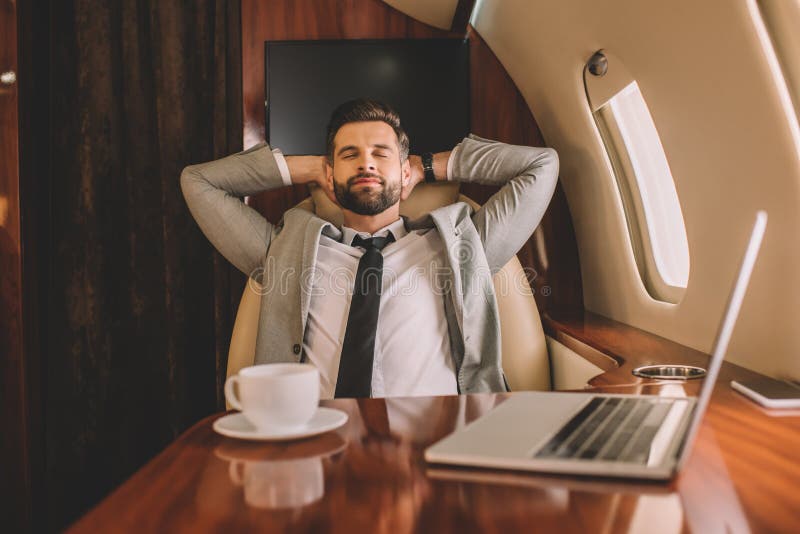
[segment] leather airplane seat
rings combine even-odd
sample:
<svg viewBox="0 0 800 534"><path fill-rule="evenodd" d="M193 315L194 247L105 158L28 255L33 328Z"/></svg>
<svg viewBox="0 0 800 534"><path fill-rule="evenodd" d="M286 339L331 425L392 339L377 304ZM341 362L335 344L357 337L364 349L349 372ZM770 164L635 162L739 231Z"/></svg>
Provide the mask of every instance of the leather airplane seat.
<svg viewBox="0 0 800 534"><path fill-rule="evenodd" d="M502 367L512 390L551 390L551 373L546 341L536 303L519 259L515 256L493 277L500 319L502 343ZM261 302L260 286L254 280L249 279L242 296L233 329L227 364L227 375L231 376L244 367L253 365ZM468 202L475 210L479 207L477 203L459 193L458 183L442 184L421 184L416 186L407 200L401 201L399 213L412 219L423 216L434 209L458 201ZM341 228L343 217L341 210L318 188L312 188L311 196L296 206L310 211Z"/></svg>

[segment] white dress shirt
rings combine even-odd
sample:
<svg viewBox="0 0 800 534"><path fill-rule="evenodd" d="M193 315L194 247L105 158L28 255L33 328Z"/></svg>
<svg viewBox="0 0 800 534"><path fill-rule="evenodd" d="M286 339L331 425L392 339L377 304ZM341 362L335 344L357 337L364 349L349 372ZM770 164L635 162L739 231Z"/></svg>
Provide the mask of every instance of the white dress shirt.
<svg viewBox="0 0 800 534"><path fill-rule="evenodd" d="M306 359L320 370L321 398L334 398L340 359L358 263L365 249L350 246L356 234L366 238L392 233L396 241L385 246L382 251L384 262L381 298L374 353L372 384L372 397L437 395L458 394L444 305L444 269L448 268L443 243L436 228L407 233L402 218L370 235L343 226L343 238L341 243L322 234L318 252L303 348ZM287 163L279 149L273 149L284 183L292 184ZM450 178L455 147L451 153L447 167Z"/></svg>
<svg viewBox="0 0 800 534"><path fill-rule="evenodd" d="M374 353L372 384L372 397L457 394L454 362L451 354L442 287L442 270L447 265L442 242L436 229L407 233L401 218L371 236L384 236L391 232L396 240L382 249L384 261L381 298ZM321 377L321 394L324 399L334 397L342 348L358 264L364 250L350 245L357 232L344 226L342 243L323 235L320 241L304 343L304 352L307 360L319 368ZM372 237L362 232L362 237Z"/></svg>

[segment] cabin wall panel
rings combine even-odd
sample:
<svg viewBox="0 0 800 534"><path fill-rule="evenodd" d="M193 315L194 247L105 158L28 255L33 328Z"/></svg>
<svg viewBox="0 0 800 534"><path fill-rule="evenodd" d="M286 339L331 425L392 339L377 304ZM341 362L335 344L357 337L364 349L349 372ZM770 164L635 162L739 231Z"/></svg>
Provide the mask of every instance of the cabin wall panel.
<svg viewBox="0 0 800 534"><path fill-rule="evenodd" d="M245 149L265 140L264 111L264 40L358 39L460 37L464 34L433 28L415 20L377 0L325 1L274 1L266 3L255 0L242 0L243 119ZM519 254L522 264L529 269L529 277L540 311L563 317L580 316L584 310L577 250L570 213L560 184L554 198L538 229ZM542 146L545 142L528 105L501 64L483 40L470 28L471 127L475 134L509 143ZM304 185L260 194L248 199L248 203L274 222L288 209L309 195ZM466 184L461 187L462 193L481 203L489 198L497 188Z"/></svg>
<svg viewBox="0 0 800 534"><path fill-rule="evenodd" d="M800 377L800 333L795 324L800 312L800 257L796 231L800 224L800 157L749 10L754 2L676 0L658 3L621 0L610 5L589 0L483 0L473 20L477 28L517 84L534 113L546 139L561 154L561 178L571 208L580 252L586 309L706 352L710 350L733 278L757 209L766 208L770 219L762 251L732 341L728 360L767 374ZM651 111L671 167L684 216L690 252L690 280L683 300L675 306L649 298L638 276L627 233L623 210L604 149L588 108L582 82L583 63L602 47L614 52L636 78Z"/></svg>

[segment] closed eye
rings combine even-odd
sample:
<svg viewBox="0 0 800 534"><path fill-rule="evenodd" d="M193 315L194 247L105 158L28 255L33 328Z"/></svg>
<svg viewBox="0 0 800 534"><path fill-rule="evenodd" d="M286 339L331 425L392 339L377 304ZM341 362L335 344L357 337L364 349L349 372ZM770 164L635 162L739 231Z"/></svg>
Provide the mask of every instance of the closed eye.
<svg viewBox="0 0 800 534"><path fill-rule="evenodd" d="M384 159L389 157L394 153L393 149L389 145L383 144L375 144L373 148L372 154L376 157L384 158Z"/></svg>

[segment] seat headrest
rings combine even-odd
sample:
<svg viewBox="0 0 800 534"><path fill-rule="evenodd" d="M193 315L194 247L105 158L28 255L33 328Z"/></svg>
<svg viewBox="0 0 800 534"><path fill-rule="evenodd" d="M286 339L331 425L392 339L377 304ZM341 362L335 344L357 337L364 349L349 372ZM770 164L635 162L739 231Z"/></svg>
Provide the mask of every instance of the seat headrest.
<svg viewBox="0 0 800 534"><path fill-rule="evenodd" d="M408 199L400 202L400 214L414 220L427 214L434 209L451 204L459 200L459 184L455 182L445 182L433 184L417 184ZM342 226L343 216L341 209L329 199L323 190L317 186L311 186L311 197L297 206L313 212L319 217L330 222L339 228Z"/></svg>

